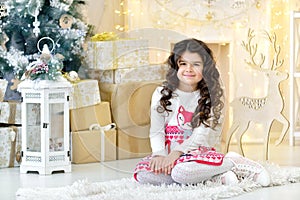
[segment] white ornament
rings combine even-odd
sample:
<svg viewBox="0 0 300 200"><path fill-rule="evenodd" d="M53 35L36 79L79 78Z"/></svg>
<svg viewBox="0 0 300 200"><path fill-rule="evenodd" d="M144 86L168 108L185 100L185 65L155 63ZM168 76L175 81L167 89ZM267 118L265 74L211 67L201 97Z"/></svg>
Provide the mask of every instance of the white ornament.
<svg viewBox="0 0 300 200"><path fill-rule="evenodd" d="M39 29L40 23L37 18L37 14L35 17L35 21L33 22L34 30L33 28L33 32L37 38L37 36L38 36L40 32L40 27Z"/></svg>
<svg viewBox="0 0 300 200"><path fill-rule="evenodd" d="M78 73L74 71L72 71L68 72L68 73L67 77L68 75L68 80L72 82L75 81L79 80L79 78Z"/></svg>

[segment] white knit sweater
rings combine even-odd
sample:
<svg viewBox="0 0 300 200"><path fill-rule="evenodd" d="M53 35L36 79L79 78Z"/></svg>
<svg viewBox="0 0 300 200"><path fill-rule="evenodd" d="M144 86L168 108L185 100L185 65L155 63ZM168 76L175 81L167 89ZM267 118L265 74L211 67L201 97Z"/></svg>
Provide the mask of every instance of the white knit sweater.
<svg viewBox="0 0 300 200"><path fill-rule="evenodd" d="M180 130L192 132L191 136L182 143L177 145L173 146L171 150L182 151L180 152L186 153L196 148L201 145L209 147L215 147L220 142L221 126L218 127L213 130L202 125L192 130L189 123L184 120L196 109L200 95L199 90L192 92L185 92L178 89L173 92L173 96L170 100L171 104L168 108L172 110L169 114L165 112L163 113L158 113L157 110L161 96L162 87L158 87L154 92L152 97L151 106L151 116L150 139L152 151L152 155L167 155L167 151L165 147L165 126L177 126ZM184 109L179 110L180 107Z"/></svg>

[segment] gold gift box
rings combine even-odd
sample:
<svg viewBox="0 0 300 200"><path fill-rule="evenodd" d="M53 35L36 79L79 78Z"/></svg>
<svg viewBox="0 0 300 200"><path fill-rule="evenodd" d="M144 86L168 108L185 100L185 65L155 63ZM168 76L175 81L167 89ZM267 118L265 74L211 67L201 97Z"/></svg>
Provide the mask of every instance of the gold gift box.
<svg viewBox="0 0 300 200"><path fill-rule="evenodd" d="M91 125L94 124L99 124L102 126L112 123L112 119L111 115L110 104L111 103L103 101L98 104L81 108L75 109L70 110L70 121L71 131L77 131L88 130Z"/></svg>
<svg viewBox="0 0 300 200"><path fill-rule="evenodd" d="M95 130L91 131L87 130L88 131L82 131L72 132L72 162L76 164L86 163L90 163L104 161L109 161L116 160L116 130L105 131L103 136L101 136L101 132Z"/></svg>
<svg viewBox="0 0 300 200"><path fill-rule="evenodd" d="M167 70L167 66L162 64L160 65L150 65L132 68L127 68L117 69L107 70L91 69L87 69L86 71L89 78L98 80L101 83L114 83L116 84L132 82L137 82L152 81L165 79Z"/></svg>
<svg viewBox="0 0 300 200"><path fill-rule="evenodd" d="M149 138L150 122L150 109L151 99L153 92L162 82L162 80L158 81L146 82L135 82L120 84L109 84L99 83L101 95L103 94L104 98L111 103L111 107L113 120L117 127L117 144L118 148L117 151L118 159L126 159L131 158L142 157L146 155L151 153L150 142Z"/></svg>
<svg viewBox="0 0 300 200"><path fill-rule="evenodd" d="M127 68L140 66L144 66L149 64L149 53L148 42L147 40L133 39L119 39L121 40L107 41L103 41L87 42L87 56L88 54L87 60L89 64L89 68L96 69L107 70L121 68Z"/></svg>
<svg viewBox="0 0 300 200"><path fill-rule="evenodd" d="M70 97L69 108L72 109L80 108L97 104L101 102L101 98L98 85L98 80L87 79L86 80L82 80L73 84L73 85Z"/></svg>
<svg viewBox="0 0 300 200"><path fill-rule="evenodd" d="M17 125L21 124L21 103L17 102L0 102L0 123L9 124L17 124Z"/></svg>
<svg viewBox="0 0 300 200"><path fill-rule="evenodd" d="M0 127L0 168L13 167L20 166L21 158L21 131L21 127L18 127L12 126L10 127Z"/></svg>

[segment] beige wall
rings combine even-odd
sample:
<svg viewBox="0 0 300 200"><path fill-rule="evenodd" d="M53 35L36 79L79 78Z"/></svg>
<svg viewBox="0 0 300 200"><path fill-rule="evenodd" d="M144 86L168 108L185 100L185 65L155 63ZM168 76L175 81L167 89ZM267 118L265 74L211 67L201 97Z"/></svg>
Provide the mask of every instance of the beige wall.
<svg viewBox="0 0 300 200"><path fill-rule="evenodd" d="M115 25L119 24L123 25L124 23L124 15L119 15L115 13L115 10L121 10L123 9L120 3L123 0L87 0L86 12L87 18L87 22L95 26L95 32L97 33L104 32L108 32L112 31L116 32L115 27Z"/></svg>

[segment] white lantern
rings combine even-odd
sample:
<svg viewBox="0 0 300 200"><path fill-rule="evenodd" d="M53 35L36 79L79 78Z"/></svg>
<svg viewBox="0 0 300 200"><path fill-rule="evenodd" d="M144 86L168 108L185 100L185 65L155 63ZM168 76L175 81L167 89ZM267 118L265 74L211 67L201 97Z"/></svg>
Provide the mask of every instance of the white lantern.
<svg viewBox="0 0 300 200"><path fill-rule="evenodd" d="M58 171L71 172L69 128L69 95L71 88L71 84L64 79L55 81L45 80L36 81L26 80L19 84L18 88L22 95L22 162L20 166L20 173L26 173L32 171L36 171L41 175L53 174L51 172Z"/></svg>

